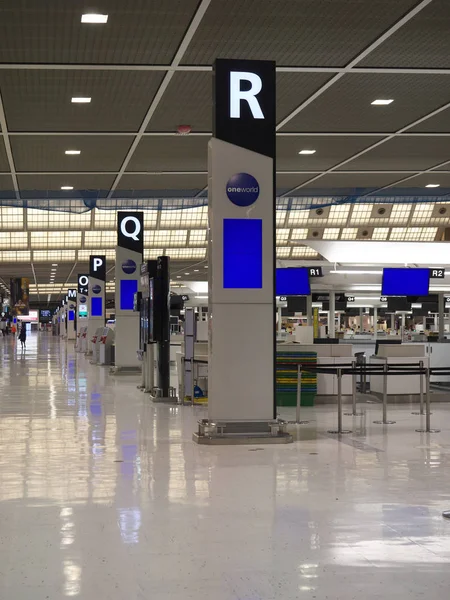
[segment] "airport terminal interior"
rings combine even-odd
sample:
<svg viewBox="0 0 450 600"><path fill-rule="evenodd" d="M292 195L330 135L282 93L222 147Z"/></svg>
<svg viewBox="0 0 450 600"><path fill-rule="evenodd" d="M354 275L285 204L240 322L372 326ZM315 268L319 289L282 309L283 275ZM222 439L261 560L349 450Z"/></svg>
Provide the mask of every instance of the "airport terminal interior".
<svg viewBox="0 0 450 600"><path fill-rule="evenodd" d="M360 599L445 600L450 583L450 6L449 0L1 0L0 5L0 600L191 600Z"/></svg>

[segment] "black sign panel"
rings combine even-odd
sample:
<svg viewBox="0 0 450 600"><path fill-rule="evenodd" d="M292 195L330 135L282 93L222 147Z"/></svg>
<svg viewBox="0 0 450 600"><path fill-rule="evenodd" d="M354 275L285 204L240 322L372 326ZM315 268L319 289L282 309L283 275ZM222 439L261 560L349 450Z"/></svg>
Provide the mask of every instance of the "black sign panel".
<svg viewBox="0 0 450 600"><path fill-rule="evenodd" d="M78 294L88 295L89 287L88 289L89 277L87 274L78 274L77 278L78 284Z"/></svg>
<svg viewBox="0 0 450 600"><path fill-rule="evenodd" d="M346 301L350 303L351 302L355 302L355 297L353 296L346 296Z"/></svg>
<svg viewBox="0 0 450 600"><path fill-rule="evenodd" d="M91 255L89 263L89 277L95 278L105 282L106 279L106 259L105 255Z"/></svg>
<svg viewBox="0 0 450 600"><path fill-rule="evenodd" d="M445 269L443 268L430 268L430 278L441 279L443 279L445 276Z"/></svg>
<svg viewBox="0 0 450 600"><path fill-rule="evenodd" d="M125 212L119 211L118 213L117 246L142 254L144 245L144 217L142 212Z"/></svg>
<svg viewBox="0 0 450 600"><path fill-rule="evenodd" d="M68 289L67 297L69 301L71 299L76 299L77 294L77 290L75 289Z"/></svg>
<svg viewBox="0 0 450 600"><path fill-rule="evenodd" d="M275 113L276 99L275 95L276 85L275 62L265 61L217 59L214 64L214 85L213 96L214 100L213 131L213 136L224 141L270 157L275 159Z"/></svg>
<svg viewBox="0 0 450 600"><path fill-rule="evenodd" d="M316 277L323 277L322 267L318 266L320 267L308 267L309 277L313 278Z"/></svg>

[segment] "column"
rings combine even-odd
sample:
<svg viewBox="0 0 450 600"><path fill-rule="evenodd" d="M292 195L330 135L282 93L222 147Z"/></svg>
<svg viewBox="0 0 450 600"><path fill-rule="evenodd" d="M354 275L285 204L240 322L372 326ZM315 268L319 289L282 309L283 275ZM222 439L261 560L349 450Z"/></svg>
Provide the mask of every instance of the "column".
<svg viewBox="0 0 450 600"><path fill-rule="evenodd" d="M116 317L115 330L115 369L118 371L125 368L141 368L141 363L138 359L137 351L140 346L139 334L140 320L140 313L133 310L135 294L140 290L140 267L143 260L143 245L144 225L142 212L125 212L119 211L118 218L117 239L115 269L115 313Z"/></svg>
<svg viewBox="0 0 450 600"><path fill-rule="evenodd" d="M374 324L374 339L377 339L377 323L378 317L377 310L378 310L376 306L374 308L373 322Z"/></svg>
<svg viewBox="0 0 450 600"><path fill-rule="evenodd" d="M312 300L312 294L311 294L306 297L307 307L307 325L312 327L313 323L313 319Z"/></svg>
<svg viewBox="0 0 450 600"><path fill-rule="evenodd" d="M363 308L360 308L359 311L359 322L360 332L362 332L363 328Z"/></svg>
<svg viewBox="0 0 450 600"><path fill-rule="evenodd" d="M104 327L105 323L105 291L106 269L106 259L105 255L91 255L89 263L89 309L87 339L87 352L89 355L92 351L92 345L91 340L98 328Z"/></svg>
<svg viewBox="0 0 450 600"><path fill-rule="evenodd" d="M88 305L89 283L89 274L77 274L77 292L76 325L76 333L79 333L81 328L87 326L88 322Z"/></svg>
<svg viewBox="0 0 450 600"><path fill-rule="evenodd" d="M275 163L275 63L271 61L225 60L217 59L214 66L214 104L213 135L208 148L209 277L209 389L208 418L214 422L268 422L276 416L274 376L275 372L275 263L274 259L275 205L274 183Z"/></svg>
<svg viewBox="0 0 450 600"><path fill-rule="evenodd" d="M444 294L439 292L438 297L438 310L439 316L438 314L439 319L438 324L439 330L439 334L438 338L440 342L444 341L445 337L444 336L444 315L445 303Z"/></svg>
<svg viewBox="0 0 450 600"><path fill-rule="evenodd" d="M277 333L280 334L281 334L282 324L282 309L283 308L279 307L277 309Z"/></svg>
<svg viewBox="0 0 450 600"><path fill-rule="evenodd" d="M328 334L330 338L335 338L335 292L330 290L329 295L329 307L328 330Z"/></svg>
<svg viewBox="0 0 450 600"><path fill-rule="evenodd" d="M392 313L391 316L391 327L390 325L391 332L395 332L395 313Z"/></svg>
<svg viewBox="0 0 450 600"><path fill-rule="evenodd" d="M77 289L68 289L67 298L68 303L67 310L66 332L67 336L67 340L75 340L76 338L75 326L77 302Z"/></svg>

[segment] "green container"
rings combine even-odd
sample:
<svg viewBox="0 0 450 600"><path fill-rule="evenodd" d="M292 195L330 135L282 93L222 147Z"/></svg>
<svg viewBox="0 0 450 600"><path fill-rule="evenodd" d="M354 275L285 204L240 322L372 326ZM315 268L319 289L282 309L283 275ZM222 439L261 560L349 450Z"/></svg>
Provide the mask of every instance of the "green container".
<svg viewBox="0 0 450 600"><path fill-rule="evenodd" d="M277 363L276 384L276 396L277 406L296 406L297 400L297 391L298 365L300 364L302 369L301 388L301 406L313 406L317 390L317 375L307 371L308 366L316 366L317 362L317 354L314 352L304 352L298 351L294 352L278 351L276 359Z"/></svg>

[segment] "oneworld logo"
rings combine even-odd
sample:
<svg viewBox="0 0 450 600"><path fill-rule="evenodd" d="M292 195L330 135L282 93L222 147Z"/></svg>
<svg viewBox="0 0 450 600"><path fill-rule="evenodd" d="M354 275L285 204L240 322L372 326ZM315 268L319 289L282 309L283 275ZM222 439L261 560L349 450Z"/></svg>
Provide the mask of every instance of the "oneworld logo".
<svg viewBox="0 0 450 600"><path fill-rule="evenodd" d="M237 206L246 207L251 205L258 199L260 190L258 181L251 175L247 173L237 173L228 180L226 188L226 192L229 200Z"/></svg>

